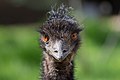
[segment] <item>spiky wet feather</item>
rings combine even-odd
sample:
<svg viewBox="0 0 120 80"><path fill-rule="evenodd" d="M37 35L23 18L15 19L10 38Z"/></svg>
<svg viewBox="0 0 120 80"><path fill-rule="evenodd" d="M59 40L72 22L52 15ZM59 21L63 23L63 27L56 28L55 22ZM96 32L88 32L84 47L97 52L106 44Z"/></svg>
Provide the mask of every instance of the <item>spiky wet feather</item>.
<svg viewBox="0 0 120 80"><path fill-rule="evenodd" d="M74 18L75 17L71 17L69 14L69 9L71 8L67 7L63 6L65 5L61 5L59 9L58 7L58 9L54 11L53 8L49 13L49 17L47 21L42 25L44 26L41 26L39 32L40 30L41 34L48 34L52 36L54 35L59 36L63 33L67 33L65 32L70 33L74 33L72 32L80 33L78 32L82 30L82 28L80 28L77 22Z"/></svg>

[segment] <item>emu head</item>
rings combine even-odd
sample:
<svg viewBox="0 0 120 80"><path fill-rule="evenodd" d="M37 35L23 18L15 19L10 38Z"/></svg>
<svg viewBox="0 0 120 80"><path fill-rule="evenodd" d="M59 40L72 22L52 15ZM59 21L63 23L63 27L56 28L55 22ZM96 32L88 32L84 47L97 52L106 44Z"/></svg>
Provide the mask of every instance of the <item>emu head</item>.
<svg viewBox="0 0 120 80"><path fill-rule="evenodd" d="M48 20L41 26L39 31L41 35L40 42L41 42L41 46L44 50L46 53L47 54L52 57L55 61L61 62L67 58L70 56L68 55L74 55L77 50L79 46L80 41L79 32L82 30L77 23L77 22L74 18L69 15L69 8L64 6L65 5L61 5L58 9L54 10L52 10L48 13L50 14Z"/></svg>

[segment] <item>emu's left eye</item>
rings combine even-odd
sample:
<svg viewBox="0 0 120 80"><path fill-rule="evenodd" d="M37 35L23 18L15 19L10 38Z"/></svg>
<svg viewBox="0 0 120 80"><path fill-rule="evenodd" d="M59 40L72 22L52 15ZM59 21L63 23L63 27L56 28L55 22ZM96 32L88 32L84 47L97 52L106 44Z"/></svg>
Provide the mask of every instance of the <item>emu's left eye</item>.
<svg viewBox="0 0 120 80"><path fill-rule="evenodd" d="M46 36L42 36L42 41L45 42L49 41L49 36L45 35Z"/></svg>
<svg viewBox="0 0 120 80"><path fill-rule="evenodd" d="M77 33L73 33L71 36L73 40L76 40L77 38Z"/></svg>

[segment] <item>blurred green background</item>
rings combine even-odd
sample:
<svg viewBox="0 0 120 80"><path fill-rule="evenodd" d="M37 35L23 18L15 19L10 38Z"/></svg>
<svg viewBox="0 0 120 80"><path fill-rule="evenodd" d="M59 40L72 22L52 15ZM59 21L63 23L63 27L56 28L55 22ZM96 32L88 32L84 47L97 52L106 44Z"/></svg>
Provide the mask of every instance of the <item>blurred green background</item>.
<svg viewBox="0 0 120 80"><path fill-rule="evenodd" d="M55 4L56 3L60 4L63 3L62 0L50 1L42 0L45 2L41 3L43 1L41 0L34 0L36 1L30 0L0 0L0 32L0 80L39 80L39 79L41 72L41 65L42 51L39 46L39 34L37 31L38 27L46 20L46 12L50 10L50 6ZM94 6L90 7L91 4L86 5L82 5L83 3L79 0L74 0L69 1L67 0L63 2L73 7L74 9L72 13L76 18L79 23L84 29L81 33L80 35L82 39L82 43L80 48L79 49L75 58L75 79L78 80L120 80L120 27L120 17L119 13L117 14L112 14L114 13L113 6L108 5L109 1L104 5L102 4L101 3L102 8L102 12L100 12L101 8L101 6L99 11ZM104 8L104 6L106 5L108 6Z"/></svg>

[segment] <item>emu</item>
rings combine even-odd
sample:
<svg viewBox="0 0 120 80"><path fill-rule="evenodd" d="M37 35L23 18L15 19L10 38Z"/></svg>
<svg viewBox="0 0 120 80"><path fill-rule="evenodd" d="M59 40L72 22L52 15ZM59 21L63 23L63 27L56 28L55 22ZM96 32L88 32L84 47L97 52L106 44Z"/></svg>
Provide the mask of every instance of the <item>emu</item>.
<svg viewBox="0 0 120 80"><path fill-rule="evenodd" d="M74 66L73 61L75 54L76 56L76 51L78 50L80 43L81 40L80 39L79 32L82 31L82 28L79 27L79 25L74 17L70 15L69 11L70 9L70 7L68 7L62 4L59 8L55 9L53 9L49 12L49 16L45 23L40 27L39 31L41 35L40 38L41 48L43 49L43 53L42 72L42 80L74 80Z"/></svg>

